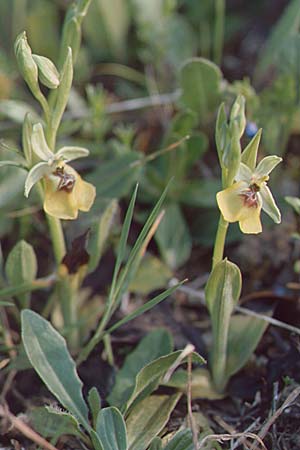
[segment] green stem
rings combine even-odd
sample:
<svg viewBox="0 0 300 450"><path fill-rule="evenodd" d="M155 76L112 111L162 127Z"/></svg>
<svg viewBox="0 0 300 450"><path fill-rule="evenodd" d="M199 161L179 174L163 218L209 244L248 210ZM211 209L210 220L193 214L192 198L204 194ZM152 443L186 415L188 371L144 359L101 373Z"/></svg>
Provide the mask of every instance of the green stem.
<svg viewBox="0 0 300 450"><path fill-rule="evenodd" d="M79 340L78 313L78 296L79 284L77 283L78 279L78 274L71 275L67 274L66 276L62 276L60 280L57 285L57 293L60 300L60 304L62 312L64 323L64 333L69 347L72 352L78 350Z"/></svg>
<svg viewBox="0 0 300 450"><path fill-rule="evenodd" d="M213 59L216 64L219 65L221 64L223 47L224 35L224 31L225 9L225 0L215 0L215 18L213 46Z"/></svg>
<svg viewBox="0 0 300 450"><path fill-rule="evenodd" d="M229 223L223 218L222 214L220 214L220 217L216 236L213 255L213 263L212 268L213 270L217 263L223 260L224 249L225 245L225 241Z"/></svg>
<svg viewBox="0 0 300 450"><path fill-rule="evenodd" d="M53 249L56 262L59 265L61 262L66 253L66 246L61 223L60 219L57 218L53 216L46 214L46 216L50 232L51 238L53 245Z"/></svg>
<svg viewBox="0 0 300 450"><path fill-rule="evenodd" d="M39 95L36 95L36 98L39 102L42 107L44 114L46 125L48 127L50 123L50 109L48 103L46 99L42 93L39 93Z"/></svg>

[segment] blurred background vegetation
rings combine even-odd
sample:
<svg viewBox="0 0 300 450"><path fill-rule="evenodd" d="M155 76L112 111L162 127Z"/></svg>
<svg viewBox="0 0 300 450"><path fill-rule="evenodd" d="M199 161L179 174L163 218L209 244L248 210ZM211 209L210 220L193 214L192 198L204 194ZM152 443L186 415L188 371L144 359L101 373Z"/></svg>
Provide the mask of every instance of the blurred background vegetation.
<svg viewBox="0 0 300 450"><path fill-rule="evenodd" d="M66 224L70 240L88 227L96 227L101 213L112 199L127 199L137 181L140 185L138 209L135 216L136 223L142 222L169 179L174 178L166 204L165 216L155 238L166 276L189 260L193 245L209 246L213 243L218 214L214 195L220 187L219 172L214 145L214 127L217 107L223 100L229 107L237 94L244 94L247 104L248 127L244 140L246 145L257 128L263 127L263 153L285 154L290 135L297 136L299 129L299 114L300 40L299 36L300 10L298 1L275 0L270 8L270 1L211 0L93 0L83 23L83 39L75 69L75 81L67 111L59 131L59 146L70 142L90 148L91 157L76 165L97 188L97 200L90 214L82 216L76 223ZM58 65L60 35L65 13L72 2L65 0L1 0L0 7L0 118L2 160L10 158L21 149L21 124L27 110L34 116L39 109L19 76L13 51L13 42L19 32L26 30L30 45L35 53L49 57ZM46 226L40 216L38 198L33 195L26 203L23 194L25 172L9 167L1 168L0 189L0 237L11 235L3 244L5 249L13 235L38 241L45 238ZM292 179L299 177L299 162L291 153ZM289 183L286 195L298 195L296 184ZM230 239L238 239L239 233L234 227Z"/></svg>

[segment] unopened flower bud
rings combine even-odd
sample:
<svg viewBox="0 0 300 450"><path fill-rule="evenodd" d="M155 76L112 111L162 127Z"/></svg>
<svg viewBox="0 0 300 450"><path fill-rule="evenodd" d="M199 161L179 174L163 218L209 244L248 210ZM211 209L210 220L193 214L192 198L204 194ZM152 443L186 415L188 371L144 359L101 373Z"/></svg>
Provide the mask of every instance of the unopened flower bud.
<svg viewBox="0 0 300 450"><path fill-rule="evenodd" d="M16 57L20 71L25 81L29 87L35 97L40 94L40 90L38 82L38 69L37 65L34 60L32 54L31 49L27 41L26 33L22 32L16 39L14 49L15 47L15 51Z"/></svg>
<svg viewBox="0 0 300 450"><path fill-rule="evenodd" d="M55 66L51 60L43 56L33 54L32 56L38 68L38 75L40 82L50 89L56 89L59 85L60 81L59 78L59 74Z"/></svg>

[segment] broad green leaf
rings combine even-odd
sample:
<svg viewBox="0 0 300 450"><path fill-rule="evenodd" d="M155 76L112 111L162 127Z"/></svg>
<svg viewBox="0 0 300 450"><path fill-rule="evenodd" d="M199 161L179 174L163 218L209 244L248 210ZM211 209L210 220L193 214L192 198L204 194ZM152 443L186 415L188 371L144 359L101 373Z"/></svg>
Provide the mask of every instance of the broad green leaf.
<svg viewBox="0 0 300 450"><path fill-rule="evenodd" d="M125 423L121 413L117 408L113 407L108 407L101 410L98 415L96 425L96 432L105 450L127 450L127 436Z"/></svg>
<svg viewBox="0 0 300 450"><path fill-rule="evenodd" d="M165 213L156 233L155 238L163 258L171 269L175 269L181 266L186 262L190 255L192 244L189 230L180 208L177 203L169 203L165 209Z"/></svg>
<svg viewBox="0 0 300 450"><path fill-rule="evenodd" d="M239 299L241 288L241 274L239 268L234 264L225 259L216 264L208 280L205 291L206 304L210 313L212 324L213 340L212 357L211 361L213 381L218 392L222 393L227 381L225 375L227 356L227 346L229 325L232 313Z"/></svg>
<svg viewBox="0 0 300 450"><path fill-rule="evenodd" d="M9 254L6 263L5 268L5 272L8 280L11 285L17 287L15 286L21 285L28 282L32 282L35 278L37 273L37 261L35 253L33 247L25 241L21 239L14 247ZM17 296L22 306L25 307L29 302L29 294L24 293L24 294L19 293Z"/></svg>
<svg viewBox="0 0 300 450"><path fill-rule="evenodd" d="M23 310L21 314L22 328L22 340L28 357L32 365L40 377L52 393L65 408L70 411L88 431L90 427L88 421L88 409L82 395L82 383L77 374L74 361L72 359L67 349L65 340L52 326L49 322L31 310Z"/></svg>
<svg viewBox="0 0 300 450"><path fill-rule="evenodd" d="M96 422L99 411L100 413L101 407L101 399L98 391L96 387L92 387L89 391L88 396L87 398L93 421L93 425L95 429L96 426Z"/></svg>
<svg viewBox="0 0 300 450"><path fill-rule="evenodd" d="M185 106L198 114L200 120L203 121L207 120L211 113L213 113L219 102L220 98L220 93L222 74L219 68L213 63L203 58L193 58L189 60L182 66L180 74L180 85L182 90L181 101Z"/></svg>
<svg viewBox="0 0 300 450"><path fill-rule="evenodd" d="M130 284L129 287L130 292L146 295L158 289L161 289L165 287L172 276L172 272L171 271L166 264L165 264L158 258L150 254L146 254L142 259L139 265L136 273L134 278Z"/></svg>
<svg viewBox="0 0 300 450"><path fill-rule="evenodd" d="M231 318L230 322L228 338L227 358L226 371L226 375L228 379L245 365L255 350L263 334L268 326L268 322L261 319L243 315L235 315Z"/></svg>
<svg viewBox="0 0 300 450"><path fill-rule="evenodd" d="M78 421L71 414L66 411L60 410L58 408L48 407L36 407L30 411L29 416L31 422L35 431L36 431L46 438L52 438L57 439L64 434L73 435L80 437L82 434Z"/></svg>
<svg viewBox="0 0 300 450"><path fill-rule="evenodd" d="M274 27L269 38L264 46L261 51L259 56L259 60L256 69L256 75L261 76L265 71L268 67L274 61L274 57L280 49L284 42L289 36L298 34L300 23L300 15L299 0L291 0L287 5L285 10L279 20Z"/></svg>
<svg viewBox="0 0 300 450"><path fill-rule="evenodd" d="M181 395L182 394L176 394L171 396L167 395L159 396L151 396L146 398L135 406L128 417L126 421L128 436L128 450L146 450L153 439L164 427L168 421L172 412L176 405Z"/></svg>
<svg viewBox="0 0 300 450"><path fill-rule="evenodd" d="M164 356L159 358L145 366L137 375L136 380L135 387L127 403L126 408L127 412L131 408L134 403L142 398L144 398L152 392L157 387L168 370L180 357L182 351L176 351ZM193 362L200 364L206 363L201 356L194 352L192 355ZM187 358L184 358L180 363L182 364L186 362Z"/></svg>
<svg viewBox="0 0 300 450"><path fill-rule="evenodd" d="M191 130L197 125L197 117L196 113L190 110L185 110L178 112L172 119L172 120L170 124L170 135L174 134L178 136L183 137L189 134L190 134Z"/></svg>
<svg viewBox="0 0 300 450"><path fill-rule="evenodd" d="M93 446L93 450L106 450L103 447L99 437L97 433L92 429L90 429L89 434L90 432L90 436Z"/></svg>
<svg viewBox="0 0 300 450"><path fill-rule="evenodd" d="M97 267L105 249L106 244L118 209L118 204L116 200L112 200L106 207L97 223L93 224L91 234L88 245L88 252L90 256L89 265L89 272L93 272Z"/></svg>
<svg viewBox="0 0 300 450"><path fill-rule="evenodd" d="M192 433L190 429L185 429L176 433L174 436L163 449L164 450L194 450L194 447Z"/></svg>
<svg viewBox="0 0 300 450"><path fill-rule="evenodd" d="M141 340L139 344L127 357L122 368L117 372L115 384L108 398L109 404L121 407L126 403L133 391L135 386L136 377L140 370L148 364L162 356L168 354L172 351L173 346L170 334L166 330L158 329L149 333Z"/></svg>
<svg viewBox="0 0 300 450"><path fill-rule="evenodd" d="M127 195L131 188L138 180L140 176L142 168L140 161L141 155L136 152L130 152L115 159L101 164L99 166L87 179L96 186L98 196L109 198L119 198Z"/></svg>
<svg viewBox="0 0 300 450"><path fill-rule="evenodd" d="M152 441L150 447L149 445L149 450L162 450L162 441L160 437L155 437Z"/></svg>

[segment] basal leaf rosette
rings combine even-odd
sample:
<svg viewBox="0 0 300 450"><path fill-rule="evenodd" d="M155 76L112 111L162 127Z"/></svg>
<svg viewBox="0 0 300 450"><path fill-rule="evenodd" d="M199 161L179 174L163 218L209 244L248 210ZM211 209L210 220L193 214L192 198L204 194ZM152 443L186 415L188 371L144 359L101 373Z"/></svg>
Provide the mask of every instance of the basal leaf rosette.
<svg viewBox="0 0 300 450"><path fill-rule="evenodd" d="M275 156L267 156L261 161L253 171L244 163L242 162L235 178L235 182L230 186L217 194L217 200L218 206L225 220L231 223L238 222L242 232L248 234L256 234L262 232L262 227L260 218L261 210L263 210L272 218L275 223L281 223L281 215L270 190L267 185L269 175L274 168L281 162L282 158Z"/></svg>
<svg viewBox="0 0 300 450"><path fill-rule="evenodd" d="M33 186L42 179L44 187L44 202L43 206L46 213L60 219L76 219L79 211L87 212L93 204L96 193L95 187L91 184L83 180L81 177L67 162L78 158L87 156L90 152L86 149L81 147L63 147L54 154L48 147L41 124L37 124L33 126L31 141L33 151L40 161L34 165L29 172L25 182L25 195L27 198Z"/></svg>

